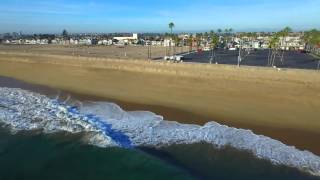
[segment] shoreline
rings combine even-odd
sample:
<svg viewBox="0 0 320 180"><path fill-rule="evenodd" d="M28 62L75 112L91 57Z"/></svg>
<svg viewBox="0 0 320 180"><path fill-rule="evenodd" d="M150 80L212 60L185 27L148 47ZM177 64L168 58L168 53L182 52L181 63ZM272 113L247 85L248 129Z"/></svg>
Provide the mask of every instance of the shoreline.
<svg viewBox="0 0 320 180"><path fill-rule="evenodd" d="M319 90L319 86L313 86L320 81L319 75L308 79L303 78L310 76L309 72L306 74L305 70L290 70L278 72L273 69L268 70L243 67L239 70L233 67L227 67L220 72L211 74L211 69L216 70L225 66L219 66L195 65L195 68L203 71L195 77L190 77L192 71L193 65L181 65L173 64L164 72L169 72L169 74L164 73L162 83L170 81L174 83L178 83L178 88L174 85L168 89L173 90L174 96L165 93L171 92L164 87L158 84L152 84L152 81L147 80L146 85L154 85L162 91L156 89L144 87L138 88L140 91L145 89L146 95L140 94L134 84L137 83L141 86L146 76L153 76L150 78L159 78L158 74L162 73L161 69L169 66L151 62L134 62L118 60L108 62L92 60L88 62L80 62L81 66L79 67L70 66L74 60L69 61L69 59L62 61L54 56L52 57L54 62L58 62L63 64L56 65L50 64L50 60L44 59L45 55L32 59L32 63L25 63L21 56L7 55L16 58L16 62L5 60L6 56L1 53L0 60L0 75L8 76L25 81L29 83L46 85L52 88L64 90L76 97L91 100L105 100L113 102L117 104L126 110L142 110L151 111L165 117L165 119L177 121L182 123L197 124L202 125L209 121L216 121L234 127L253 130L256 134L262 134L281 141L289 145L294 145L302 150L306 149L311 151L316 154L320 155L320 146L316 143L320 136L318 129L319 122L315 122L308 124L302 122L292 121L297 125L291 126L288 120L284 123L280 123L273 120L264 120L260 117L258 122L252 119L258 115L250 113L245 116L254 115L251 119L243 120L245 118L232 118L225 112L221 114L211 113L206 110L193 109L198 103L194 105L190 104L191 108L177 102L176 95L181 102L184 97L191 96L193 99L187 99L187 102L196 102L195 97L200 99L213 97L226 108L232 102L240 105L236 106L240 108L243 102L248 102L245 98L238 101L239 95L232 91L225 94L220 90L229 90L228 87L220 89L210 85L206 85L208 80L212 79L230 81L226 84L222 83L216 86L227 86L235 82L235 87L239 87L243 82L246 85L254 82L254 85L262 86L266 83L272 82L269 86L274 87L281 86L281 84L301 87L306 86L310 87L312 91ZM204 97L189 93L183 94L175 89L179 89L180 81L187 82L180 84L187 90L193 90L185 86L195 83L204 87L203 91L208 91L208 86L213 88L216 93L221 93L221 97L214 97L211 91L204 93ZM311 96L311 92L302 95L302 98L309 98L305 101L294 100L305 106L306 103L312 103L315 109L320 107L318 102L314 101L317 97L316 93ZM266 77L264 82L258 82L258 79L250 78L251 74L262 76L260 71L265 71L270 74L277 73L281 73L280 77ZM126 71L126 68L133 66L134 71L139 70L132 64L146 64L141 73ZM283 93L274 97L270 95L261 97L276 106L275 102ZM127 67L112 66L110 70L105 66L112 62L123 64ZM122 91L124 87L134 90L128 94L116 93L114 91ZM248 72L240 77L236 77L231 71ZM95 86L103 89L112 88L113 90L106 93L98 89L92 90ZM159 98L175 98L171 103L160 101ZM226 94L234 98L223 104L223 99ZM96 80L104 84L111 83L110 86L104 85L99 85L89 81ZM153 66L160 66L159 71L151 72L158 69L148 69L148 65ZM289 100L293 102L291 91L288 96L281 100ZM91 76L81 81L71 82L74 80L85 77L86 74ZM100 75L110 75L111 77L105 79L96 77ZM59 79L52 72L58 72L63 74L58 76L63 79ZM311 118L319 117L319 113L315 111ZM290 113L297 113L284 109L284 115ZM161 93L160 97L153 97L156 93ZM255 106L249 106L242 109L247 110ZM240 91L249 90L241 86ZM91 68L85 67L84 66L92 63ZM31 72L35 68L41 72ZM259 102L249 101L251 103L255 103L260 106ZM181 70L189 71L184 73L178 72ZM85 83L83 87L77 83ZM92 88L84 86L92 84ZM298 72L298 75L293 75L293 72ZM173 79L172 74L178 74ZM307 112L303 112L304 115L308 116ZM148 97L148 91L152 93ZM271 114L265 114L266 118ZM35 57L29 54L30 58ZM121 70L114 70L115 67ZM14 69L16 72L9 72ZM46 77L39 77L40 74ZM297 78L300 74L303 77ZM314 75L312 70L310 75ZM201 102L205 105L207 102ZM49 61L50 67L47 66ZM260 108L256 109L261 112ZM65 59L64 55L61 59ZM230 73L225 75L222 73ZM135 98L127 98L131 96ZM205 107L200 104L203 109Z"/></svg>

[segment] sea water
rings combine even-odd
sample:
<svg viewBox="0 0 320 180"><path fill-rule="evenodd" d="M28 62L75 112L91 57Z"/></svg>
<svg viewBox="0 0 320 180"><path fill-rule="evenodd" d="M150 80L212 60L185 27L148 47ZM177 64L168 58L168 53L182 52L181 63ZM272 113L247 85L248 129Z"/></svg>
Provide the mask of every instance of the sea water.
<svg viewBox="0 0 320 180"><path fill-rule="evenodd" d="M0 88L0 120L6 129L12 134L18 134L22 132L39 132L35 139L21 138L26 136L12 135L18 140L24 141L37 140L35 144L42 142L45 134L53 134L66 133L66 137L79 135L77 142L94 146L85 146L77 144L70 152L80 150L90 151L90 148L106 153L106 157L115 149L120 152L124 152L140 157L135 160L139 162L140 158L153 158L152 162L160 161L160 165L167 164L164 175L172 170L175 176L167 175L173 178L204 178L241 179L241 177L258 177L262 179L266 177L295 179L317 178L309 175L319 175L320 158L309 151L301 151L293 147L288 146L278 141L264 136L256 135L249 130L238 129L211 122L203 126L184 124L164 120L162 117L151 112L138 111L134 112L126 112L115 104L106 102L96 102L84 103L76 107L60 102L56 99L49 98L43 95L19 89L7 88ZM74 147L73 141L65 141L65 145ZM8 159L12 158L9 153L0 156ZM136 171L143 177L148 177L146 173ZM154 156L145 156L142 152L146 152ZM46 141L55 143L55 138ZM12 136L1 134L7 139ZM40 163L39 168L46 167ZM56 147L51 148L54 153ZM137 165L137 169L144 167ZM12 142L12 139L4 142ZM13 151L17 154L21 151ZM32 146L32 143L25 143ZM125 163L119 166L126 166ZM186 177L179 176L184 174ZM196 164L196 167L191 167Z"/></svg>

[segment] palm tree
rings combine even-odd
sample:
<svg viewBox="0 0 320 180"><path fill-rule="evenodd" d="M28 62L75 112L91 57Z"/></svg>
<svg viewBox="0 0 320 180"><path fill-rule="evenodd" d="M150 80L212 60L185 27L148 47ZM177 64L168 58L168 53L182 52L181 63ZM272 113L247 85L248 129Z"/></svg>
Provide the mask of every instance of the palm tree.
<svg viewBox="0 0 320 180"><path fill-rule="evenodd" d="M62 35L64 39L65 40L69 39L69 34L67 30L65 29L63 29Z"/></svg>
<svg viewBox="0 0 320 180"><path fill-rule="evenodd" d="M219 35L222 33L222 29L219 28L217 31Z"/></svg>
<svg viewBox="0 0 320 180"><path fill-rule="evenodd" d="M230 32L228 33L230 33L234 32L233 31L232 27L231 29L230 27L228 31Z"/></svg>
<svg viewBox="0 0 320 180"><path fill-rule="evenodd" d="M272 37L270 41L269 48L270 48L269 50L268 61L268 65L273 66L274 66L276 56L278 55L279 44L279 40L281 35L280 33L275 33Z"/></svg>
<svg viewBox="0 0 320 180"><path fill-rule="evenodd" d="M187 42L189 46L189 54L192 50L193 40L193 37L190 35L187 40Z"/></svg>
<svg viewBox="0 0 320 180"><path fill-rule="evenodd" d="M175 26L176 25L172 22L170 22L169 25L169 27L171 31L171 36L173 33L173 29Z"/></svg>
<svg viewBox="0 0 320 180"><path fill-rule="evenodd" d="M206 31L203 35L203 37L205 41L205 45L207 46L209 35L208 31L207 33Z"/></svg>
<svg viewBox="0 0 320 180"><path fill-rule="evenodd" d="M215 55L215 49L217 46L219 41L219 37L214 33L211 33L210 37L211 39L211 48L212 52L211 50L210 65L212 62L212 60L216 60ZM217 64L217 61L216 62Z"/></svg>
<svg viewBox="0 0 320 180"><path fill-rule="evenodd" d="M290 27L286 27L281 31L279 32L282 37L282 45L286 44L285 43L285 38L290 34L288 33L292 32L292 29ZM282 52L281 61L283 65L284 63L284 53L286 49L286 46L284 46L284 48Z"/></svg>
<svg viewBox="0 0 320 180"><path fill-rule="evenodd" d="M226 35L229 33L229 29L225 29L224 31Z"/></svg>
<svg viewBox="0 0 320 180"><path fill-rule="evenodd" d="M201 41L201 35L202 37L201 33L196 33L196 39L197 49L199 49Z"/></svg>
<svg viewBox="0 0 320 180"><path fill-rule="evenodd" d="M225 32L226 46L228 46L228 41L229 29L226 28L224 31Z"/></svg>
<svg viewBox="0 0 320 180"><path fill-rule="evenodd" d="M317 52L315 47L320 45L320 31L319 31L316 29L312 29L312 30L305 32L303 38L306 44L306 50L310 52L310 53L317 54L319 57L319 51ZM320 59L318 59L318 63L317 68L318 70L320 67Z"/></svg>
<svg viewBox="0 0 320 180"><path fill-rule="evenodd" d="M165 56L168 56L169 54L168 50L167 45L165 45L166 49L165 48L166 53L165 51ZM165 33L164 38L165 39L171 36L170 35L169 33Z"/></svg>
<svg viewBox="0 0 320 180"><path fill-rule="evenodd" d="M176 47L180 44L181 40L178 36L179 35L175 35L174 34L173 39L175 43L173 51L174 55L176 54Z"/></svg>
<svg viewBox="0 0 320 180"><path fill-rule="evenodd" d="M169 43L170 49L170 53L172 50L172 49L171 46L172 48L171 42L173 38L173 29L175 26L176 25L172 22L169 23L169 27L171 34L171 39Z"/></svg>
<svg viewBox="0 0 320 180"><path fill-rule="evenodd" d="M214 31L215 30L211 30L209 33L210 38L211 37L215 34Z"/></svg>
<svg viewBox="0 0 320 180"><path fill-rule="evenodd" d="M312 51L313 47L319 44L320 42L320 31L319 31L316 29L312 29L312 30L305 32L303 38L306 43L306 47L308 51Z"/></svg>

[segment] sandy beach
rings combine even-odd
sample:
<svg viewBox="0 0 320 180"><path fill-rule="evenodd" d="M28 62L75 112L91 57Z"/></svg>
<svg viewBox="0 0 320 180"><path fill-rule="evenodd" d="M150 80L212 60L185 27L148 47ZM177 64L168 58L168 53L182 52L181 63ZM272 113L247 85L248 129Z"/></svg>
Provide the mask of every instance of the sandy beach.
<svg viewBox="0 0 320 180"><path fill-rule="evenodd" d="M11 52L19 52L37 54L62 55L78 57L110 58L117 59L125 59L144 60L148 58L148 47L144 46L96 46L74 45L0 45L0 51ZM162 59L162 57L166 55L166 51L169 51L169 47L157 46L152 46L151 51L151 58L156 59ZM176 53L181 53L189 51L189 47L176 47Z"/></svg>
<svg viewBox="0 0 320 180"><path fill-rule="evenodd" d="M320 155L320 146L317 142L320 137L320 73L316 71L287 69L280 70L268 68L248 67L237 68L237 66L196 64L177 64L136 60L121 60L110 57L109 59L98 57L75 57L63 53L27 52L16 50L2 50L0 52L0 76L8 76L31 83L43 85L67 91L87 100L107 100L115 102L127 110L149 110L164 116L167 120L173 120L185 123L203 124L212 120L239 128L252 129L255 133L266 135L282 141L287 144L296 146L300 149L306 149Z"/></svg>

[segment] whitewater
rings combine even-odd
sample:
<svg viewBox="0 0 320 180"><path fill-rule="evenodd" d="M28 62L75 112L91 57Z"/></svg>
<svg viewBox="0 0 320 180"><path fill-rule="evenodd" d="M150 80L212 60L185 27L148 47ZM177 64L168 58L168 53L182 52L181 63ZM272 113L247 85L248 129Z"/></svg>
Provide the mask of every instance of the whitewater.
<svg viewBox="0 0 320 180"><path fill-rule="evenodd" d="M211 144L216 148L222 148L229 146L239 150L249 152L261 159L267 160L276 165L286 165L320 177L320 157L308 151L302 151L292 146L289 146L281 142L262 135L257 135L249 130L239 129L230 127L214 122L209 122L203 126L188 124L183 124L176 122L163 120L163 117L150 112L141 111L127 112L123 110L116 104L104 102L90 102L76 107L61 102L57 99L52 99L43 95L20 89L8 88L0 88L0 121L3 126L9 128L12 133L16 133L20 131L40 131L47 134L60 132L77 133L82 133L84 142L101 147L120 147L124 148L147 147L155 148L177 144L190 144L203 142Z"/></svg>

